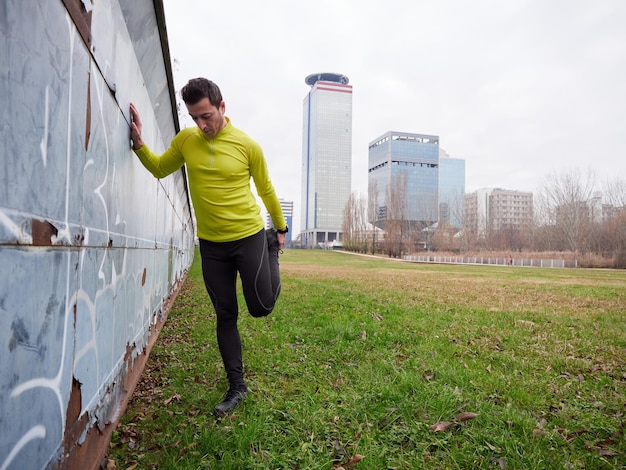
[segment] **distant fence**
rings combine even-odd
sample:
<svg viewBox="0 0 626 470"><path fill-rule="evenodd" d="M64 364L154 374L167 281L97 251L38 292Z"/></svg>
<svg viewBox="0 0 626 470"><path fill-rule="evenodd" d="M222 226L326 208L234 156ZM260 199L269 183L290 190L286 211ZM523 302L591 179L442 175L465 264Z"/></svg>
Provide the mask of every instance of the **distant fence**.
<svg viewBox="0 0 626 470"><path fill-rule="evenodd" d="M420 255L418 256L405 256L402 258L406 261L420 263L436 263L493 265L505 266L510 265L524 267L559 268L578 268L577 260L549 259L535 259L513 258L510 262L508 258L494 257L477 257L445 256Z"/></svg>

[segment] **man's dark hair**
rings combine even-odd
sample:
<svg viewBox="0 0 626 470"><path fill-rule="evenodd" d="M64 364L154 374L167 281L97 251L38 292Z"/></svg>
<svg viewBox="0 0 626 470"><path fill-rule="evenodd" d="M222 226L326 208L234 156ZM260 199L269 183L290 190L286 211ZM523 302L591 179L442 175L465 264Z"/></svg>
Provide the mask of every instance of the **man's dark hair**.
<svg viewBox="0 0 626 470"><path fill-rule="evenodd" d="M182 88L181 93L182 99L187 104L195 104L204 98L208 98L211 104L216 107L220 106L223 99L219 87L213 82L205 78L198 78L190 79L186 85Z"/></svg>

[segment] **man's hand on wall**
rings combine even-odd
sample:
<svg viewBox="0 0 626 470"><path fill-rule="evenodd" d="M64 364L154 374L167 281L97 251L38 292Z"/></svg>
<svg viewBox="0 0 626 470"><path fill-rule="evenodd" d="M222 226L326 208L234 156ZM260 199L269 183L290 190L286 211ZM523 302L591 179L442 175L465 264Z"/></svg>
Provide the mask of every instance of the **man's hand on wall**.
<svg viewBox="0 0 626 470"><path fill-rule="evenodd" d="M142 126L139 114L135 106L131 102L130 106L131 122L130 126L131 134L131 138L133 143L132 148L136 150L140 149L144 144L141 136Z"/></svg>

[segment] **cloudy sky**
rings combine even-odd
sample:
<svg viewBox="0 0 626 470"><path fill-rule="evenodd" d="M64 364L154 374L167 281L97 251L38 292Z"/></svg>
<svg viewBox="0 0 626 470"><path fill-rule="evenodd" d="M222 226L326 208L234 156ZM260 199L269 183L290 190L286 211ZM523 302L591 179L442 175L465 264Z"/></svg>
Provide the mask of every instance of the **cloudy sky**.
<svg viewBox="0 0 626 470"><path fill-rule="evenodd" d="M609 177L626 177L626 0L385 0L318 0L314 3L297 0L164 0L171 55L176 60L175 85L178 90L190 78L203 75L220 85L231 121L262 144L278 196L295 202L295 222L299 221L303 100L310 88L303 81L310 73L333 72L347 75L353 88L353 191L366 194L368 144L389 130L439 135L441 147L452 157L466 160L466 192L489 186L534 192L550 175L574 170L594 173L599 186ZM181 119L181 125L194 125L189 119Z"/></svg>

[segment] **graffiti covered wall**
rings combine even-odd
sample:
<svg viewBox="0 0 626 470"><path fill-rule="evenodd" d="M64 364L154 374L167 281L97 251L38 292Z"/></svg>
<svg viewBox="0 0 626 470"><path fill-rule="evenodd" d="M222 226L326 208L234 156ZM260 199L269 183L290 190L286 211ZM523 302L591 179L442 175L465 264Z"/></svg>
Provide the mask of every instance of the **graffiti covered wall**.
<svg viewBox="0 0 626 470"><path fill-rule="evenodd" d="M170 305L193 259L194 231L183 170L160 181L153 178L131 153L129 137L129 102L135 103L142 113L145 141L156 151L163 151L179 128L161 0L3 0L0 7L0 255L0 470L68 467L95 468L100 464L89 443L110 434L128 398L130 376L137 377Z"/></svg>

